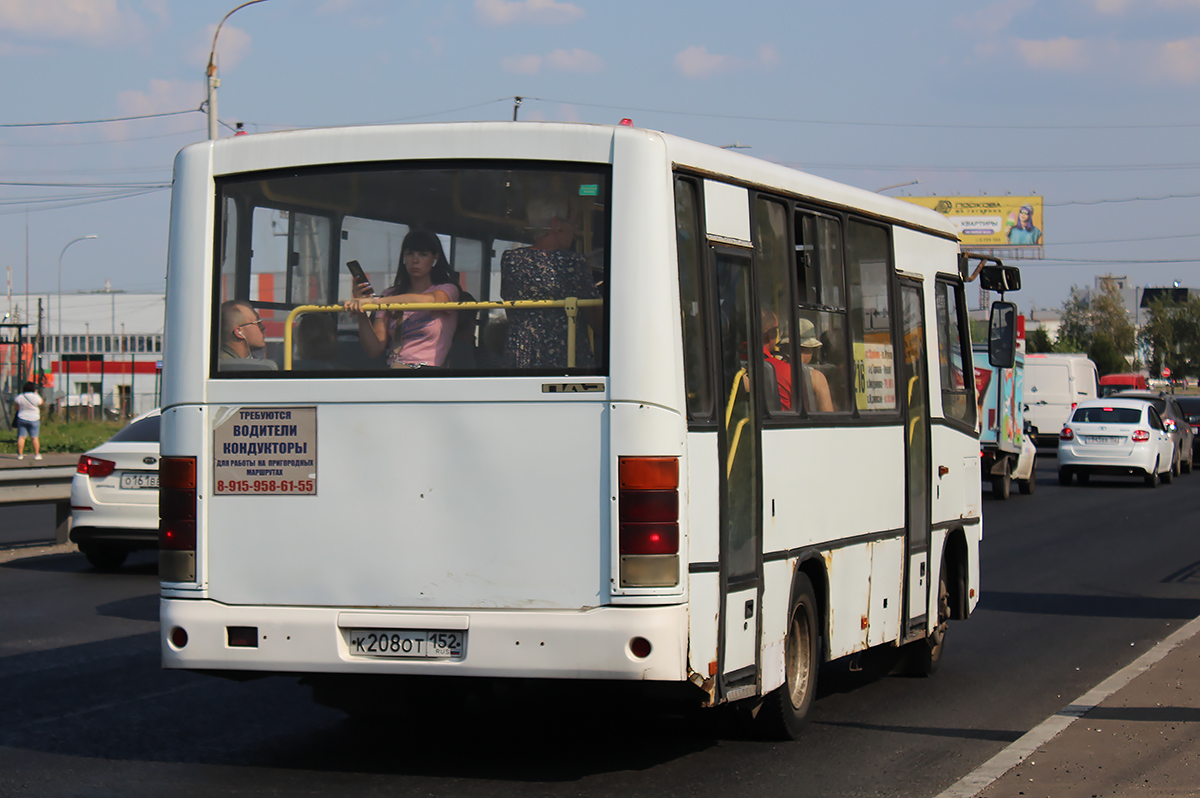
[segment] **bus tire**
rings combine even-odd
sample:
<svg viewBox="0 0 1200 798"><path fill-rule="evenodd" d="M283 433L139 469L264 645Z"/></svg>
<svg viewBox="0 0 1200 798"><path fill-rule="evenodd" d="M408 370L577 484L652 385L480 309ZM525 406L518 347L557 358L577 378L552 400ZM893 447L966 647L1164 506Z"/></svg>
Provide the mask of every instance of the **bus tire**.
<svg viewBox="0 0 1200 798"><path fill-rule="evenodd" d="M785 682L767 696L757 718L761 730L772 739L797 740L803 730L815 695L820 655L820 639L816 596L810 580L804 573L797 574L785 643Z"/></svg>
<svg viewBox="0 0 1200 798"><path fill-rule="evenodd" d="M939 668L945 645L945 639L951 614L948 584L948 562L943 558L939 579L937 602L937 624L932 632L926 637L905 645L902 672L906 676L923 677L933 676Z"/></svg>

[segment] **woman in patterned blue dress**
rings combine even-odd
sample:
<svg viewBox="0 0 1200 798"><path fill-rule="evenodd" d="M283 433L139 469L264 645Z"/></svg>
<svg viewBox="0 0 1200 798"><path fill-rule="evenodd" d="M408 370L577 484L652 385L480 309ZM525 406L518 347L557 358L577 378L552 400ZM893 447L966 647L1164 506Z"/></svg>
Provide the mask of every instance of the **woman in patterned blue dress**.
<svg viewBox="0 0 1200 798"><path fill-rule="evenodd" d="M571 248L577 233L577 225L571 220L569 204L561 199L532 200L529 207L529 220L535 231L533 246L505 251L501 260L501 298L507 301L528 300L561 300L571 297L594 299L600 296L584 257ZM567 318L563 308L545 309L509 309L508 316L509 325L505 356L508 363L519 368L567 368ZM593 367L595 362L585 325L578 325L576 336L575 367ZM579 318L592 327L599 342L599 308L581 309Z"/></svg>

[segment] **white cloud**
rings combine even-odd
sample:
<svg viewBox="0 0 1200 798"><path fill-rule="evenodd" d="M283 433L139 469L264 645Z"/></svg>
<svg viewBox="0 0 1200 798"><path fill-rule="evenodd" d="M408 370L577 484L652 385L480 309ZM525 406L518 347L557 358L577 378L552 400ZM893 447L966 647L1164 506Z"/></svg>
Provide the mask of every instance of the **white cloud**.
<svg viewBox="0 0 1200 798"><path fill-rule="evenodd" d="M80 40L124 40L141 35L144 30L143 23L137 15L118 4L117 0L0 0L0 30L37 38Z"/></svg>
<svg viewBox="0 0 1200 798"><path fill-rule="evenodd" d="M555 25L569 24L583 17L586 12L578 6L554 0L475 0L475 7L478 17L488 24L495 25L528 24Z"/></svg>
<svg viewBox="0 0 1200 798"><path fill-rule="evenodd" d="M1089 54L1087 44L1081 40L1060 37L1052 40L1016 40L1015 45L1017 53L1027 66L1037 69L1074 72L1082 71L1088 67L1092 60Z"/></svg>
<svg viewBox="0 0 1200 798"><path fill-rule="evenodd" d="M501 65L505 72L512 74L532 75L536 74L540 71L542 63L542 57L537 55L525 55L502 58Z"/></svg>
<svg viewBox="0 0 1200 798"><path fill-rule="evenodd" d="M220 71L233 68L249 50L252 39L245 30L226 24L221 29L217 42L217 64ZM206 30L206 34L192 52L188 60L189 64L196 64L201 71L207 66L209 54L212 47L213 36L216 29L216 24L210 24Z"/></svg>
<svg viewBox="0 0 1200 798"><path fill-rule="evenodd" d="M546 56L545 62L547 67L558 71L571 72L598 73L604 68L604 60L596 54L577 48L571 50L558 49Z"/></svg>
<svg viewBox="0 0 1200 798"><path fill-rule="evenodd" d="M135 116L174 112L189 109L198 108L204 99L205 89L202 79L186 81L151 79L147 89L128 90L118 93L117 102L123 116ZM161 120L162 130L180 132L195 129L199 116L185 114ZM131 132L127 122L103 126L113 139L122 139Z"/></svg>
<svg viewBox="0 0 1200 798"><path fill-rule="evenodd" d="M690 46L676 55L674 62L676 69L684 76L690 78L706 78L718 73L737 68L740 64L739 60L731 56L709 53L705 46Z"/></svg>
<svg viewBox="0 0 1200 798"><path fill-rule="evenodd" d="M762 45L758 48L758 56L760 64L769 69L776 67L782 62L782 60L777 48L774 44L767 43Z"/></svg>
<svg viewBox="0 0 1200 798"><path fill-rule="evenodd" d="M1200 36L1171 42L1160 46L1156 55L1149 63L1150 77L1164 79L1179 83L1192 85L1200 83Z"/></svg>
<svg viewBox="0 0 1200 798"><path fill-rule="evenodd" d="M1017 15L1035 6L1036 0L999 0L973 12L956 17L954 21L957 26L976 35L990 36L1007 29Z"/></svg>
<svg viewBox="0 0 1200 798"><path fill-rule="evenodd" d="M1097 13L1108 16L1120 15L1130 11L1143 14L1149 7L1168 10L1177 9L1186 9L1200 10L1200 0L1086 0Z"/></svg>
<svg viewBox="0 0 1200 798"><path fill-rule="evenodd" d="M603 70L605 64L602 58L595 54L585 50L577 48L570 50L558 49L545 56L533 54L507 57L501 60L501 65L505 72L512 74L532 75L539 73L544 68L549 71L567 72L597 73Z"/></svg>
<svg viewBox="0 0 1200 798"><path fill-rule="evenodd" d="M6 42L0 42L0 57L36 57L50 54L52 51L46 48L27 45L18 45Z"/></svg>
<svg viewBox="0 0 1200 798"><path fill-rule="evenodd" d="M198 107L204 98L204 88L202 79L184 81L151 79L147 90L130 90L119 93L117 99L123 114L127 116L168 112Z"/></svg>
<svg viewBox="0 0 1200 798"><path fill-rule="evenodd" d="M164 25L170 21L170 17L168 5L168 0L142 0L142 6L157 18L160 23Z"/></svg>

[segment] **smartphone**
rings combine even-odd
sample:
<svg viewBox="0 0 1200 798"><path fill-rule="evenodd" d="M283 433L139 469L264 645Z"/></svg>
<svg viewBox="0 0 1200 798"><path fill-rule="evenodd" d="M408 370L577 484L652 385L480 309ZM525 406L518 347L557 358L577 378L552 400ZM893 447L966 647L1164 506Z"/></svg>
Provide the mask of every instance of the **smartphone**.
<svg viewBox="0 0 1200 798"><path fill-rule="evenodd" d="M364 284L369 292L373 294L374 292L369 280L357 260L350 260L346 265L352 276L356 285Z"/></svg>

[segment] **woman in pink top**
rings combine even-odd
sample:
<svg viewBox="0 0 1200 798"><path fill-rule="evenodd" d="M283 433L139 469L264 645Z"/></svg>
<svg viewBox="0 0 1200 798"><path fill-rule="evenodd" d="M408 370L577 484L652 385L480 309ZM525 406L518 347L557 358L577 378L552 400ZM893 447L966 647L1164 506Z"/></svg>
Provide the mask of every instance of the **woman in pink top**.
<svg viewBox="0 0 1200 798"><path fill-rule="evenodd" d="M437 235L423 231L410 231L402 243L400 262L395 284L380 296L374 296L369 282L360 282L353 287L353 298L344 303L344 309L358 314L361 343L368 357L374 357L386 350L390 368L415 368L443 365L449 352L457 323L457 311L378 311L370 316L361 309L363 305L381 302L422 303L458 302L460 292Z"/></svg>

